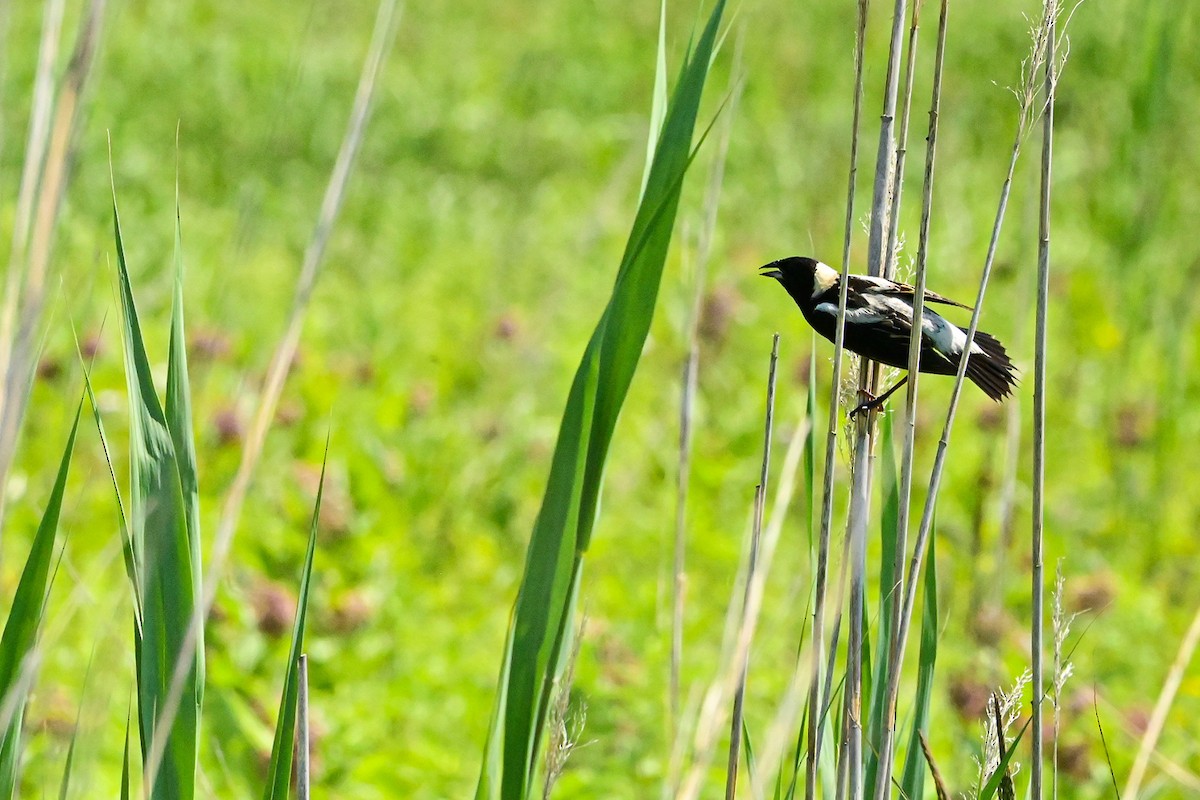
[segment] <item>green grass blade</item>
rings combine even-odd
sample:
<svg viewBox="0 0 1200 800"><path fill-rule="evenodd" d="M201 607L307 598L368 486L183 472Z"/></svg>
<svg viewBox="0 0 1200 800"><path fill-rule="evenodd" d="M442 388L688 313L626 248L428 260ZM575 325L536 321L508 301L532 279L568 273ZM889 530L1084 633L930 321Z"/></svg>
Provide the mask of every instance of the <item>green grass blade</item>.
<svg viewBox="0 0 1200 800"><path fill-rule="evenodd" d="M184 514L192 573L192 585L196 593L193 602L194 618L191 624L196 631L194 697L198 717L203 698L204 674L204 628L200 593L202 585L200 544L199 491L196 450L194 441L183 305L184 267L177 185L174 250L174 280L165 405L166 419L175 453L184 507Z"/></svg>
<svg viewBox="0 0 1200 800"><path fill-rule="evenodd" d="M79 723L79 716L77 716L70 739L59 790L59 800L66 800L68 795L75 754L78 735Z"/></svg>
<svg viewBox="0 0 1200 800"><path fill-rule="evenodd" d="M914 712L905 764L901 782L905 796L915 798L923 797L924 776L926 771L918 735L927 725L930 703L934 688L934 668L936 660L938 643L937 579L936 574L936 524L931 530L926 566L917 687Z"/></svg>
<svg viewBox="0 0 1200 800"><path fill-rule="evenodd" d="M91 384L89 372L85 364L83 372L87 397L92 410L118 509L118 521L125 567L132 589L135 617L135 646L140 649L141 635L142 603L140 592L141 582L139 576L140 569L135 556L128 520L111 456L111 452L97 401ZM80 360L84 361L81 353Z"/></svg>
<svg viewBox="0 0 1200 800"><path fill-rule="evenodd" d="M525 571L512 619L511 646L502 669L504 685L499 689L476 797L522 800L533 786L550 691L563 661L570 629L570 615L578 590L582 561L596 516L605 460L617 419L649 331L685 173L692 156L691 145L700 100L724 3L719 0L693 54L686 59L667 111L611 297L588 344L570 390L554 453L546 491L529 545Z"/></svg>
<svg viewBox="0 0 1200 800"><path fill-rule="evenodd" d="M132 703L127 711L127 715L124 744L120 796L120 800L129 800L130 796L130 741L131 717Z"/></svg>
<svg viewBox="0 0 1200 800"><path fill-rule="evenodd" d="M742 737L742 743L745 755L748 780L749 784L753 784L758 765L756 757L752 746L750 734L748 727L743 718L741 727Z"/></svg>
<svg viewBox="0 0 1200 800"><path fill-rule="evenodd" d="M995 771L983 787L978 796L978 800L991 800L997 795L1001 783L1008 775L1008 766L1015 755L1017 747L1028 728L1031 720L1026 720L1016 736L1008 746L1005 755L1001 760Z"/></svg>
<svg viewBox="0 0 1200 800"><path fill-rule="evenodd" d="M83 681L75 722L73 726L59 791L59 800L67 800L73 767L84 700L90 680L91 669L94 662L95 648L89 658Z"/></svg>
<svg viewBox="0 0 1200 800"><path fill-rule="evenodd" d="M599 501L599 491L605 459L619 413L637 365L651 323L685 173L692 158L691 144L700 100L724 3L719 0L690 59L684 65L664 122L662 135L649 174L645 195L638 208L611 299L592 338L602 381L598 384L586 463L579 521L579 550L586 550Z"/></svg>
<svg viewBox="0 0 1200 800"><path fill-rule="evenodd" d="M139 564L140 596L143 602L142 638L138 662L138 704L139 728L150 799L189 800L194 794L199 716L197 704L200 694L196 661L193 657L174 716L160 720L160 713L167 708L172 675L195 611L196 592L181 478L171 432L156 393L131 289L114 194L113 208L127 385L130 403L130 448L131 482L130 527L134 561Z"/></svg>
<svg viewBox="0 0 1200 800"><path fill-rule="evenodd" d="M278 715L267 780L263 795L266 800L283 800L288 797L292 772L293 746L295 734L299 680L298 661L303 651L306 617L319 520L328 456L328 440L327 443L310 528L306 554L302 571L288 662Z"/></svg>
<svg viewBox="0 0 1200 800"><path fill-rule="evenodd" d="M0 704L11 708L0 746L0 798L13 798L19 775L20 759L20 738L24 711L33 680L24 675L27 660L33 652L42 620L51 575L54 547L67 479L82 410L81 399L60 463L55 482L43 516L36 532L18 584L0 642Z"/></svg>
<svg viewBox="0 0 1200 800"><path fill-rule="evenodd" d="M652 103L645 164L639 196L639 201L644 197L655 152L656 145L662 130L668 104L668 88L666 58L666 0L660 2L660 20L655 68L655 81L652 97Z"/></svg>
<svg viewBox="0 0 1200 800"><path fill-rule="evenodd" d="M503 766L503 740L502 733L505 719L497 714L493 714L489 727L476 795L476 800L484 800L500 796L500 781L504 773ZM512 661L512 649L514 629L513 620L510 618L496 700L496 708L503 708L507 707L507 691Z"/></svg>
<svg viewBox="0 0 1200 800"><path fill-rule="evenodd" d="M879 605L877 641L879 645L869 696L866 757L866 787L874 787L877 778L879 746L885 721L883 708L888 680L893 605L901 599L893 588L895 584L895 560L899 523L899 484L896 465L892 414L882 417L879 438L882 443L881 472L884 497L881 512L880 601Z"/></svg>

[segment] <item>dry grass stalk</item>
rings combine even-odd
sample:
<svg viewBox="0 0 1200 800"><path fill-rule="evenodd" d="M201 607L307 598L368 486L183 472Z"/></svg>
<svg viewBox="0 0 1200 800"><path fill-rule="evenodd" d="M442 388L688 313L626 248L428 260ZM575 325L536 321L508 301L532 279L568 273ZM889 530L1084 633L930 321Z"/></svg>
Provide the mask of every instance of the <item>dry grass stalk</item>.
<svg viewBox="0 0 1200 800"><path fill-rule="evenodd" d="M850 542L850 603L846 686L848 730L847 755L847 797L857 800L864 795L862 696L862 640L866 574L866 528L869 520L877 410L873 410L857 418L852 454L851 495L847 532ZM895 245L894 238L885 236L892 226L890 220L898 214L898 198L892 195L893 179L897 172L895 120L898 95L904 26L907 0L895 0L878 149L876 162L868 248L868 274L878 276L891 272L892 253L886 247ZM871 397L879 392L880 365L864 359L859 372L859 392Z"/></svg>
<svg viewBox="0 0 1200 800"><path fill-rule="evenodd" d="M895 546L894 585L882 588L894 595L888 647L889 682L886 688L879 746L879 771L876 778L874 798L883 800L890 791L895 733L895 709L898 693L903 649L899 639L902 606L898 599L904 596L904 565L907 549L915 443L916 404L919 378L920 339L913 336L908 355L908 381L906 395L906 413L900 470L897 540ZM923 183L921 224L918 242L913 309L913 328L919 331L922 325L938 121L947 24L948 3L943 0L940 16L927 140L925 171ZM910 34L901 145L897 152L897 177L894 188L895 203L888 241L889 264L895 246L913 79L920 6L918 1L914 6Z"/></svg>
<svg viewBox="0 0 1200 800"><path fill-rule="evenodd" d="M4 392L0 394L0 421L7 416L7 409L13 400L10 396L9 367L12 353L17 315L27 266L27 248L34 202L41 176L44 155L48 146L50 121L54 90L53 71L60 41L65 0L51 0L44 5L41 38L32 95L29 129L14 218L9 264L5 284L4 303L0 315L0 377L4 382Z"/></svg>
<svg viewBox="0 0 1200 800"><path fill-rule="evenodd" d="M582 731L586 723L586 705L581 702L573 719L569 713L574 674L587 620L585 615L575 636L575 641L564 668L563 674L555 683L553 700L550 704L547 723L549 733L545 761L545 775L543 787L543 800L549 800L554 786L564 770L569 757L581 744Z"/></svg>
<svg viewBox="0 0 1200 800"><path fill-rule="evenodd" d="M677 742L672 758L673 765L679 764L680 779L670 778L668 793L680 800L693 800L699 796L707 774L714 747L727 721L728 703L735 690L756 631L763 600L766 582L794 491L811 419L804 418L791 438L780 470L770 515L763 532L755 573L749 580L749 591L744 593L745 602L741 604L735 596L729 604L726 623L727 641L723 648L722 663L717 675L706 689L700 702L692 734L689 752L682 752L689 746L681 740Z"/></svg>
<svg viewBox="0 0 1200 800"><path fill-rule="evenodd" d="M1044 523L1045 433L1048 292L1050 261L1050 200L1053 151L1053 128L1055 93L1056 44L1055 27L1058 13L1057 0L1048 0L1045 11L1050 20L1046 29L1043 130L1040 195L1033 418L1033 467L1031 551L1031 641L1033 693L1032 723L1033 731L1031 779L1030 791L1032 800L1041 800L1043 770L1042 739L1044 576L1043 551ZM1056 741L1055 746L1057 756L1057 702L1055 708ZM1056 640L1056 660L1058 655L1058 644Z"/></svg>
<svg viewBox="0 0 1200 800"><path fill-rule="evenodd" d="M1167 716L1200 640L1200 607L1196 613L1182 640L1174 660L1168 672L1145 731L1142 737L1134 763L1121 796L1127 800L1136 800L1146 773L1147 768L1166 723Z"/></svg>
<svg viewBox="0 0 1200 800"><path fill-rule="evenodd" d="M325 248L343 199L353 165L364 135L378 74L395 35L398 0L381 0L370 45L363 66L350 120L335 163L298 281L288 326L272 360L259 409L243 449L241 463L223 507L204 584L203 596L196 618L207 618L228 555L242 506L291 363L294 358L309 301L319 275ZM189 628L173 673L168 701L159 713L158 731L168 731L175 716L196 645L197 629L194 623ZM165 736L158 736L150 743L146 773L148 780L153 781L165 744Z"/></svg>
<svg viewBox="0 0 1200 800"><path fill-rule="evenodd" d="M1060 729L1060 716L1063 686L1073 673L1073 664L1063 659L1063 648L1077 614L1066 612L1063 603L1065 582L1061 560L1057 564L1055 589L1053 595L1053 609L1052 620L1054 636L1053 648L1054 652L1054 677L1051 694L1053 709L1053 752L1052 757L1053 771L1051 787L1052 797L1057 798L1057 783L1058 749Z"/></svg>
<svg viewBox="0 0 1200 800"><path fill-rule="evenodd" d="M763 524L765 498L768 482L773 433L777 370L780 335L776 332L773 337L768 376L763 449L759 480L755 492L754 517L750 552L747 570L746 595L743 607L744 611L749 607L749 592L755 575ZM745 690L748 679L749 653L742 662L740 678L734 694L726 785L726 800L735 800L740 747L742 736Z"/></svg>
<svg viewBox="0 0 1200 800"><path fill-rule="evenodd" d="M937 767L924 732L919 730L918 735L920 745L934 782L936 795L939 800L949 800L950 796L946 788L942 777Z"/></svg>
<svg viewBox="0 0 1200 800"><path fill-rule="evenodd" d="M35 86L34 104L6 286L5 306L0 313L0 416L0 488L4 483L11 465L32 382L35 357L33 344L45 303L47 279L54 242L54 234L67 184L82 97L93 68L107 0L90 0L82 19L72 55L56 99L52 99L51 71L61 24L61 7L55 12L49 5ZM0 490L0 520L4 509L4 492ZM48 116L51 101L54 106L52 116Z"/></svg>
<svg viewBox="0 0 1200 800"><path fill-rule="evenodd" d="M671 599L671 646L668 698L668 727L673 745L679 735L681 676L683 654L683 621L686 595L686 542L687 522L686 511L691 459L692 419L698 376L700 340L699 330L706 280L733 122L744 85L744 76L741 69L742 40L739 36L727 105L718 136L717 147L705 196L703 218L696 249L696 269L688 326L688 353L683 367L680 409L679 456L676 486L675 525L672 562Z"/></svg>
<svg viewBox="0 0 1200 800"><path fill-rule="evenodd" d="M1000 197L964 349L968 353L976 333L1007 207L1013 176L1023 141L1039 110L1040 84L1035 77L1047 58L1047 44L1058 15L1058 7L1054 0L1046 0L1040 20L1031 32L1032 43L1030 56L1022 63L1022 87L1013 93L1018 97L1018 121L1005 180L1002 185ZM965 376L966 360L961 358L943 430L936 453L920 524L909 567L899 628L896 634L898 646L894 663L902 665L904 651L911 626L917 583L930 533L952 428ZM1060 57L1054 75L1059 74L1063 63Z"/></svg>
<svg viewBox="0 0 1200 800"><path fill-rule="evenodd" d="M296 760L296 786L298 800L307 800L310 796L311 756L310 749L311 745L309 723L308 659L306 654L300 654L298 661L298 678L296 744L297 751Z"/></svg>
<svg viewBox="0 0 1200 800"><path fill-rule="evenodd" d="M842 363L850 254L854 220L854 199L857 177L858 142L863 92L863 72L868 0L858 0L854 63L855 83L842 262L842 277L836 326L835 345L822 488L822 507L816 567L812 638L812 674L809 696L809 711L822 708L821 677L824 642L824 622L830 538L832 522L835 460L839 422L840 394L842 378ZM812 800L815 796L816 772L820 746L819 724L810 724L807 738L805 799Z"/></svg>

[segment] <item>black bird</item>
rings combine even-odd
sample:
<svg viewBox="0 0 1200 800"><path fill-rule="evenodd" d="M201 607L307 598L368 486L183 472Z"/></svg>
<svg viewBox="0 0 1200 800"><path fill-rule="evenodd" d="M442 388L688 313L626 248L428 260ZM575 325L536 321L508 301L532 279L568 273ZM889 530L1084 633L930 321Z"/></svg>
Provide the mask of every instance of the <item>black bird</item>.
<svg viewBox="0 0 1200 800"><path fill-rule="evenodd" d="M844 342L845 348L859 355L893 367L907 369L913 317L914 287L878 277L850 275L848 281ZM793 256L775 261L760 268L760 274L777 280L793 299L812 328L830 341L835 341L841 277L837 270L813 258ZM956 374L966 340L966 331L945 319L929 307L930 302L972 310L967 306L926 289L922 321L922 337L919 365L919 372L946 375ZM965 375L996 402L1002 401L1016 385L1015 369L1002 344L990 334L976 330ZM850 415L877 407L907 381L907 376L877 398L871 398L854 409Z"/></svg>

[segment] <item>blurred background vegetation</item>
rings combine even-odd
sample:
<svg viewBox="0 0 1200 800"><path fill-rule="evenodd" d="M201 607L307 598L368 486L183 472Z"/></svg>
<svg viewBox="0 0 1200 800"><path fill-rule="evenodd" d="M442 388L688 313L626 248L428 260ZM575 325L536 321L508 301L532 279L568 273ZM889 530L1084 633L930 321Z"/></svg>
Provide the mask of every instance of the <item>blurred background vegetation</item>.
<svg viewBox="0 0 1200 800"><path fill-rule="evenodd" d="M463 797L474 789L508 619L569 379L611 285L635 206L646 146L659 5L496 3L406 6L344 207L210 623L200 794L233 798L257 793L268 756L300 565L327 429L333 431L308 637L316 735L315 782L328 797ZM1063 796L1101 796L1110 781L1095 717L1102 719L1115 773L1123 780L1180 639L1197 606L1200 402L1195 294L1200 258L1191 210L1200 205L1200 139L1191 130L1200 93L1200 16L1193 4L1096 0L1076 11L1057 104L1047 492L1047 564L1063 559L1068 608L1086 613L1077 624L1063 736ZM108 138L131 271L151 353L165 367L175 165L178 158L203 527L210 533L233 473L353 99L375 12L372 3L122 3L109 5L56 236L41 360L7 495L0 551L0 598L12 595L82 384L71 328L83 339L112 438L122 440L126 421L113 269ZM764 370L772 332L782 332L781 434L796 429L809 379L828 381L829 346L818 343L818 375L808 375L811 332L783 293L755 276L755 266L794 252L836 263L841 244L853 79L854 4L759 1L738 6L709 84L702 127L728 90L737 39L746 88L735 111L705 296L690 517L684 694L713 673L757 475ZM561 797L641 797L657 792L667 768L668 585L679 392L711 140L693 167L650 341L619 424L581 599L588 618L574 685L587 722L557 791ZM930 740L953 790L973 781L983 702L1028 663L1028 384L1003 408L966 392L937 520L943 626ZM82 432L61 527L69 536L43 637L44 664L27 717L27 788L57 784L89 657L97 659L83 711L78 774L113 792L132 677L129 599L106 468L93 430ZM956 0L951 7L929 282L941 294L973 298L1014 128L1016 86L1029 39L1022 5ZM808 588L806 508L796 507L772 575L748 693L748 725L767 720L791 671ZM1037 221L1035 144L1021 163L982 327L1007 341L1018 365L1031 370ZM39 3L3 5L0 225L11 231L42 18ZM1183 682L1158 750L1172 763L1148 783L1160 797L1194 796L1199 783L1200 674L1193 667ZM871 12L864 131L873 153L890 7ZM917 469L928 469L950 380L923 380ZM678 63L694 26L694 8L669 8L668 65ZM933 47L922 52L911 143L921 142ZM915 242L918 205L910 201L901 225ZM67 3L66 32L78 25L81 3ZM858 237L853 271L862 271L866 236Z"/></svg>

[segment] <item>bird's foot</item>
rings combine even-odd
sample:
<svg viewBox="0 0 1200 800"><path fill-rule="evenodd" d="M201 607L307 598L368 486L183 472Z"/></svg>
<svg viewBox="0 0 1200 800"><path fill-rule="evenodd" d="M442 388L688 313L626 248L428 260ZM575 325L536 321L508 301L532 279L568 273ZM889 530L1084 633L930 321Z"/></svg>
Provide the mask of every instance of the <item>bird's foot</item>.
<svg viewBox="0 0 1200 800"><path fill-rule="evenodd" d="M858 394L864 399L855 407L849 413L849 419L853 420L858 414L863 413L877 409L882 406L890 392L884 395L877 397L868 391L863 389L859 389Z"/></svg>
<svg viewBox="0 0 1200 800"><path fill-rule="evenodd" d="M886 400L900 388L907 383L908 377L906 375L880 396L875 396L863 389L859 389L859 394L866 399L848 413L851 420L858 414L867 411L875 410L881 407Z"/></svg>

